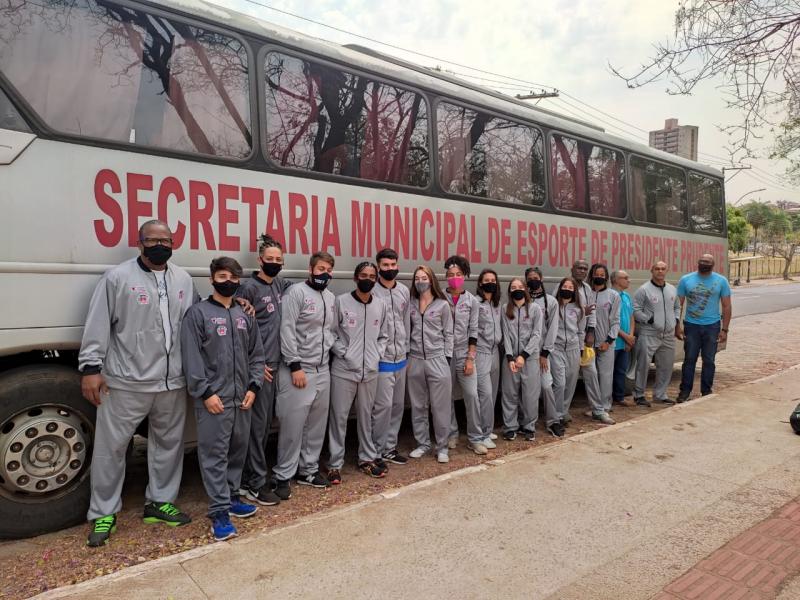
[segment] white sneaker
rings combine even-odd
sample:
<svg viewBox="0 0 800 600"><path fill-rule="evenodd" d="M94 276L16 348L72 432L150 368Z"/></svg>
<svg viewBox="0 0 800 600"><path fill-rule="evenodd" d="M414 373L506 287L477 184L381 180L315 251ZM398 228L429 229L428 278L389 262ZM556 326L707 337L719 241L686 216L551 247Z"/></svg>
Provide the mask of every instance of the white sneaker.
<svg viewBox="0 0 800 600"><path fill-rule="evenodd" d="M448 453L443 451L444 452L439 452L437 455L437 461L440 463L449 463L449 457Z"/></svg>
<svg viewBox="0 0 800 600"><path fill-rule="evenodd" d="M419 446L409 453L409 457L416 459L422 458L429 450L429 449L423 446Z"/></svg>
<svg viewBox="0 0 800 600"><path fill-rule="evenodd" d="M493 433L490 433L489 439L492 440L497 440L498 438L497 434Z"/></svg>
<svg viewBox="0 0 800 600"><path fill-rule="evenodd" d="M457 448L458 444L458 438L457 436L453 436L449 438L448 443L448 447L449 449L453 449Z"/></svg>
<svg viewBox="0 0 800 600"><path fill-rule="evenodd" d="M494 441L490 437L483 440L482 444L488 449L496 449L496 445Z"/></svg>
<svg viewBox="0 0 800 600"><path fill-rule="evenodd" d="M484 455L488 454L488 450L486 446L482 443L468 443L467 448L471 450L478 455Z"/></svg>

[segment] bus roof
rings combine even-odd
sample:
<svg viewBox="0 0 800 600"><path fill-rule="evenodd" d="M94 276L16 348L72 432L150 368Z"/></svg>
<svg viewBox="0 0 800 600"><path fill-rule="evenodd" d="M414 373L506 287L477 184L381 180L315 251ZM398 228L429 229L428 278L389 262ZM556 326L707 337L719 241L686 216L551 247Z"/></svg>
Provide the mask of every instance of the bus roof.
<svg viewBox="0 0 800 600"><path fill-rule="evenodd" d="M627 149L632 152L721 178L723 174L718 169L652 148L647 145L605 132L602 127L561 115L532 105L446 73L441 73L370 49L344 46L311 36L202 0L145 0L146 3L180 12L285 45L310 54L340 62L427 90L543 125L550 128Z"/></svg>

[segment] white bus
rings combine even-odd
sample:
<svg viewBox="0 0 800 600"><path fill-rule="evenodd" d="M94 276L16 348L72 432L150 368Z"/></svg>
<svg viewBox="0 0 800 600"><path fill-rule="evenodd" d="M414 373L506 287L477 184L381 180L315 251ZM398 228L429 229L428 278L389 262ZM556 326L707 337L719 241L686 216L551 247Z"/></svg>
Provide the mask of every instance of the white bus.
<svg viewBox="0 0 800 600"><path fill-rule="evenodd" d="M464 254L476 270L493 266L505 280L532 265L542 266L549 281L558 281L578 257L630 271L635 281L644 281L655 258L667 260L671 280L694 268L700 253L714 254L719 272L726 273L727 247L721 172L605 133L601 128L559 116L449 76L361 48L326 43L199 0L120 1L94 0L15 0L0 7L0 477L0 537L21 537L63 527L85 519L94 410L80 395L76 361L88 299L102 272L136 253L137 229L146 220L159 217L172 225L176 249L173 260L193 273L203 293L210 259L224 253L254 267L257 236L265 231L284 243L288 276L303 278L309 253L324 249L337 256L336 277L349 282L354 265L386 245L398 249L406 279L417 264L429 263L439 272L447 255Z"/></svg>

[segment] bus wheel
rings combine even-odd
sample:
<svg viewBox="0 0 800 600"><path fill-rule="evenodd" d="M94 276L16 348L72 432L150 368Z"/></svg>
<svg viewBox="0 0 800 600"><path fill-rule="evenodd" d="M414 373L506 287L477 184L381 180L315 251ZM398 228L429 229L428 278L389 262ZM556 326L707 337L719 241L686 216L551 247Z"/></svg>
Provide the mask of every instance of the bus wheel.
<svg viewBox="0 0 800 600"><path fill-rule="evenodd" d="M16 538L27 537L67 527L85 520L89 497L89 468L94 427L95 407L83 398L80 391L80 375L73 369L59 365L36 365L16 369L0 374L0 538Z"/></svg>

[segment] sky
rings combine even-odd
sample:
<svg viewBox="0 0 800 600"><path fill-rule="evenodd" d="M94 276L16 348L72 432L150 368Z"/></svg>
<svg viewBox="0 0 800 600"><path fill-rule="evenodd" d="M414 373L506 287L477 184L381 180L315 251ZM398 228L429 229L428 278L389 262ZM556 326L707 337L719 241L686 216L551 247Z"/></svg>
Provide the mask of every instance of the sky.
<svg viewBox="0 0 800 600"><path fill-rule="evenodd" d="M700 161L718 168L728 164L727 136L717 126L737 122L739 115L726 109L725 103L714 82L705 82L690 96L667 95L667 81L632 90L610 70L609 64L629 73L653 54L653 43L670 41L678 0L647 2L624 0L540 0L534 4L528 0L403 0L313 0L211 0L215 3L303 33L337 43L356 43L430 67L439 66L458 74L472 76L471 81L490 86L510 95L529 92L528 84L504 80L509 77L560 90L560 98L541 100L539 106L595 123L610 132L648 144L647 131L663 128L665 118L678 118L680 124L698 125ZM726 197L729 204L741 205L753 199L771 203L784 199L800 203L800 191L783 177L787 165L782 161L763 159L747 161L753 169L726 172ZM273 8L402 48L428 55L437 60L391 48L278 12ZM767 133L759 148L766 157L771 135ZM503 76L482 73L446 62L450 61Z"/></svg>

